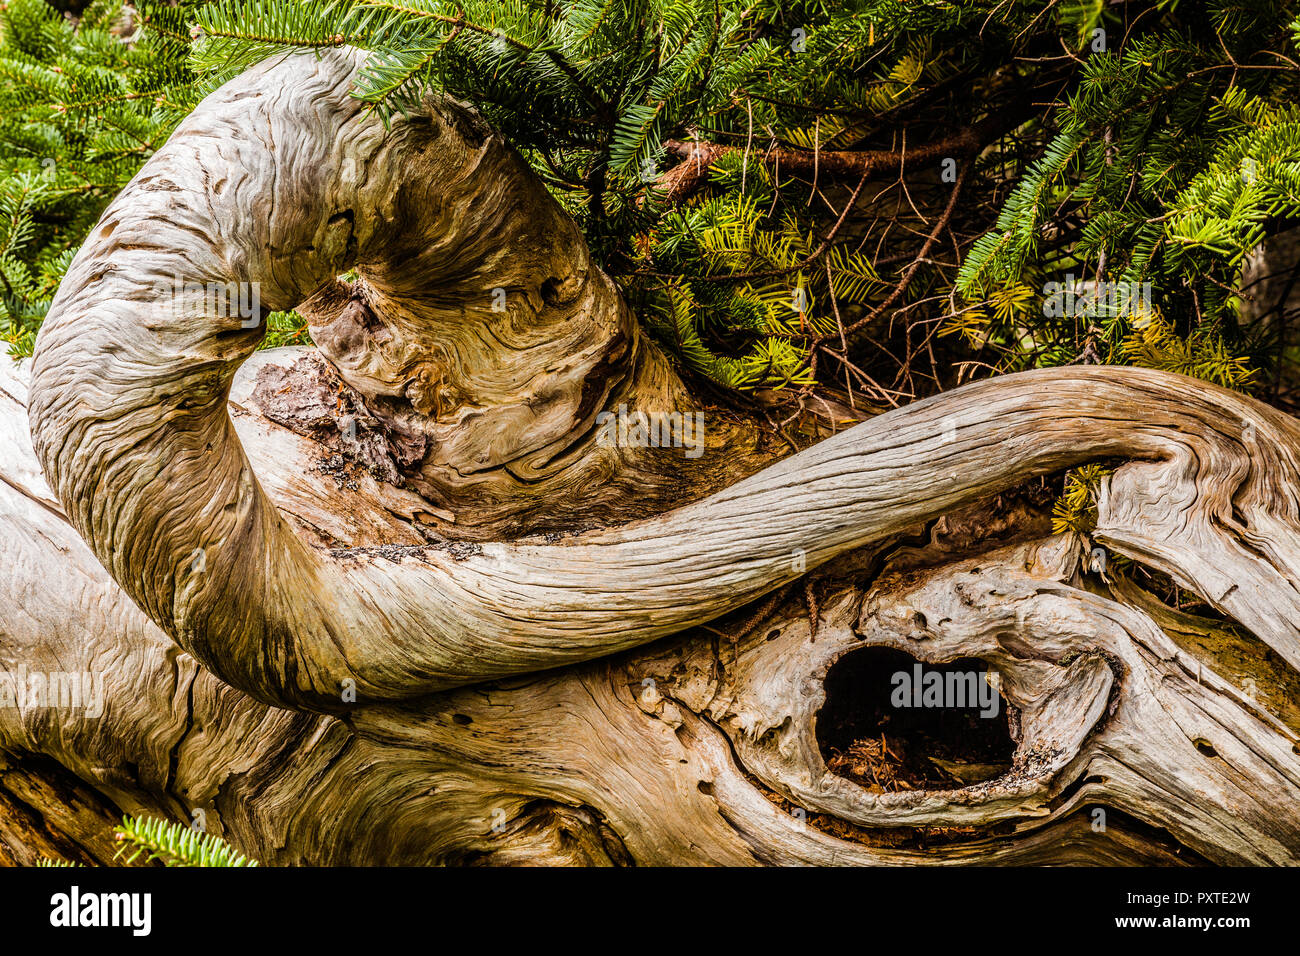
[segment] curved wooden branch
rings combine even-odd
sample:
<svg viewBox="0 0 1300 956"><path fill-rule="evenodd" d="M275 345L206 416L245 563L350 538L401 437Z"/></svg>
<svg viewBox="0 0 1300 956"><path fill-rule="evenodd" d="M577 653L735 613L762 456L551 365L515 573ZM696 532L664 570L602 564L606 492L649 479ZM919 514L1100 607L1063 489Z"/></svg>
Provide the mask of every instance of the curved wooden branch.
<svg viewBox="0 0 1300 956"><path fill-rule="evenodd" d="M490 678L570 664L633 647L725 613L829 560L1006 485L1101 456L1140 458L1198 496L1182 525L1140 508L1115 515L1107 531L1115 545L1155 555L1172 534L1214 559L1184 571L1189 584L1248 623L1292 664L1300 664L1297 423L1248 399L1178 376L1128 369L1069 368L982 382L874 419L672 514L555 543L320 548L305 541L266 497L237 437L225 405L233 377L261 337L208 292L232 282L254 284L264 308L286 309L335 287L336 275L356 265L375 311L391 317L382 336L365 336L365 318L333 308L322 345L351 383L375 396L405 395L415 409L436 412L426 337L442 350L466 347L447 327L449 314L480 331L491 314L495 288L518 294L508 326L556 360L529 381L528 395L554 398L538 427L549 434L583 427L610 395L581 387L635 326L611 281L592 265L577 230L512 151L467 109L441 100L387 131L347 94L357 55L335 52L266 62L206 99L108 209L68 271L37 342L29 405L34 446L54 492L97 557L152 620L223 679L266 702L335 710L351 681L362 700L403 698ZM496 443L521 444L534 422L505 402L472 440L490 458ZM1264 452L1252 459L1241 446L1246 427ZM1239 573L1237 591L1218 586L1224 572ZM442 324L421 325L421 308L442 316Z"/></svg>
<svg viewBox="0 0 1300 956"><path fill-rule="evenodd" d="M907 168L949 157L966 157L974 153L1006 123L1005 119L998 117L906 150L808 150L773 147L757 153L755 158L774 171L809 176L816 174L836 178L867 178L884 174L897 174ZM680 162L660 175L656 184L666 203L680 202L701 188L708 180L708 168L724 156L741 150L737 147L704 141L667 140L664 145L669 154L678 158Z"/></svg>

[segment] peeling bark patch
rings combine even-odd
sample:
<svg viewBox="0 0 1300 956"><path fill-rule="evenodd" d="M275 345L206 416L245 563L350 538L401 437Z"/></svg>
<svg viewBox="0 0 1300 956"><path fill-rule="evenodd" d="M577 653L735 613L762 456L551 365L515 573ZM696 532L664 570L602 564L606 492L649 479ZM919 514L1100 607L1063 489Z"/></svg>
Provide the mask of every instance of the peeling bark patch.
<svg viewBox="0 0 1300 956"><path fill-rule="evenodd" d="M411 557L423 560L429 549L421 546L386 545L330 549L330 554L335 557L358 561L362 558L379 558L400 564L404 558Z"/></svg>
<svg viewBox="0 0 1300 956"><path fill-rule="evenodd" d="M430 546L432 549L442 551L450 555L454 560L462 561L482 553L482 546L474 542L458 541L445 541Z"/></svg>
<svg viewBox="0 0 1300 956"><path fill-rule="evenodd" d="M343 455L336 453L317 461L312 470L333 478L337 487L341 490L358 490L359 486L354 476L357 466L346 459Z"/></svg>
<svg viewBox="0 0 1300 956"><path fill-rule="evenodd" d="M330 366L315 353L301 359L288 369L269 364L259 371L252 397L266 418L322 443L335 452L323 458L316 469L334 477L340 488L357 488L347 466L353 464L362 467L377 480L399 487L406 486L405 473L423 461L429 443L425 436L401 430L375 416L366 406L358 393L340 379Z"/></svg>
<svg viewBox="0 0 1300 956"><path fill-rule="evenodd" d="M438 541L425 546L395 545L365 546L329 549L332 556L339 558L349 558L355 560L365 557L380 558L397 563L408 557L426 560L430 551L444 552L457 561L463 561L482 553L482 546L473 542L451 541Z"/></svg>

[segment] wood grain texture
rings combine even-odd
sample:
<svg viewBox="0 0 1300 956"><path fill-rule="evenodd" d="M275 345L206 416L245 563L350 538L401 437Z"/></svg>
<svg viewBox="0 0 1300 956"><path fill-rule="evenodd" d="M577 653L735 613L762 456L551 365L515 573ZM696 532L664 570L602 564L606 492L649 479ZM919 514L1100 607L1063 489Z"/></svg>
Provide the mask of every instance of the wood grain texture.
<svg viewBox="0 0 1300 956"><path fill-rule="evenodd" d="M95 720L57 709L0 709L0 750L51 759L120 809L182 817L202 807L243 850L268 862L888 863L945 862L1292 863L1300 849L1294 675L1300 664L1300 423L1258 402L1188 378L1137 369L1077 366L987 380L887 413L777 462L752 422L707 419L708 453L692 462L672 449L606 448L592 438L597 415L623 405L655 411L696 410L689 392L649 343L567 219L518 157L468 109L444 100L386 130L347 95L355 53L268 60L208 98L105 212L55 297L30 367L0 371L0 557L14 572L16 602L0 612L3 664L105 674L107 711ZM1020 722L1012 770L975 786L876 794L830 771L814 734L828 668L852 649L889 646L930 662L974 656L996 668ZM1025 480L1099 458L1124 461L1103 487L1096 541L1171 578L1241 627L1189 619L1122 578L1084 574L1080 539L1025 531L969 556L929 545L909 564L899 541ZM253 354L262 333L212 305L205 284L255 283L266 309L305 304L327 373L281 408L314 359L299 349ZM368 429L423 447L421 460L390 474L337 463L343 408ZM815 636L799 600L775 599L752 627L753 604L813 570L826 579ZM1108 829L1095 831L1082 811L1094 801L1116 812Z"/></svg>
<svg viewBox="0 0 1300 956"><path fill-rule="evenodd" d="M1076 537L1029 538L963 557L936 537L919 547L891 541L840 569L823 600L816 640L800 602L782 603L734 644L697 628L630 654L391 705L355 706L342 719L270 708L222 682L173 645L107 576L44 488L22 429L23 373L11 370L0 383L7 466L0 487L0 558L11 571L16 601L0 617L0 665L94 670L105 675L107 708L97 721L69 711L0 711L0 750L56 760L113 807L183 819L202 808L211 826L260 859L273 863L886 864L922 863L1295 863L1300 847L1297 681L1294 669L1253 636L1231 638L1163 605L1122 578L1083 577ZM925 662L977 656L1000 672L1005 698L1019 713L1020 736L1011 772L973 788L878 794L829 771L814 736L828 669L863 647L896 647ZM295 456L312 455L309 441L245 413L239 435L283 515L302 526L324 522L341 535L358 516L329 517L333 480L296 469ZM932 846L924 835L965 827L966 837ZM1106 830L1094 830L1089 807L1112 813ZM76 838L94 841L96 817L88 816Z"/></svg>
<svg viewBox="0 0 1300 956"><path fill-rule="evenodd" d="M1263 644L1248 640L1230 657L1219 643L1192 645L1169 611L1125 585L1083 580L1074 536L1034 538L963 559L932 543L880 549L880 570L829 588L815 641L801 605L783 605L734 646L696 629L632 654L394 705L357 706L342 719L269 708L220 681L171 643L108 578L33 473L34 456L14 440L0 493L0 557L13 572L15 602L0 619L0 662L7 668L96 670L104 674L108 707L98 720L67 711L0 710L0 749L56 760L119 809L185 819L203 808L210 826L262 860L284 864L575 862L579 864L910 864L914 862L1104 862L1136 864L1295 862L1300 848L1294 671L1267 667ZM866 646L890 646L928 662L974 655L996 667L1022 727L1013 769L1002 779L952 791L873 793L829 772L813 736L829 666ZM275 472L284 445L260 440L264 426L239 431L256 467ZM969 839L928 846L921 835L952 825L971 827ZM1108 830L1094 831L1084 809L1099 804L1114 814ZM313 494L308 487L276 502L287 515ZM10 397L0 421L12 424L22 410ZM22 393L10 375L4 393Z"/></svg>

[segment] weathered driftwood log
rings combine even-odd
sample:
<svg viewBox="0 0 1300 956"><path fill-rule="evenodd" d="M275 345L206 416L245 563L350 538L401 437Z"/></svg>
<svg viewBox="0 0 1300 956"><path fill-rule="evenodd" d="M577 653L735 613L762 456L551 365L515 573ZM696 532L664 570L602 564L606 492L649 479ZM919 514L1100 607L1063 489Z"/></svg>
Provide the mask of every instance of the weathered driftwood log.
<svg viewBox="0 0 1300 956"><path fill-rule="evenodd" d="M14 602L0 610L0 664L33 672L89 671L104 677L104 714L38 707L0 708L0 842L16 860L35 847L100 859L89 831L119 810L205 817L248 853L270 862L1294 862L1300 850L1297 676L1300 665L1300 424L1253 400L1177 376L1128 369L1069 368L984 381L876 418L780 461L753 424L707 409L703 444L671 449L601 440L609 413L701 411L590 258L575 228L515 154L467 108L442 100L386 129L348 95L353 53L269 61L222 88L195 112L109 208L67 273L27 368L0 375L0 559L12 573ZM873 706L852 661L887 648L925 663L976 659L999 676L1011 754L1004 767L935 756L917 786L867 779L828 731L846 713ZM1101 575L1080 564L1092 545L1025 517L990 519L988 498L1027 480L1101 457L1123 462L1103 488L1096 541L1201 597L1214 619L1167 608L1115 562ZM321 350L253 353L261 333L232 299L272 309L302 305ZM791 600L789 583L815 572L813 601Z"/></svg>

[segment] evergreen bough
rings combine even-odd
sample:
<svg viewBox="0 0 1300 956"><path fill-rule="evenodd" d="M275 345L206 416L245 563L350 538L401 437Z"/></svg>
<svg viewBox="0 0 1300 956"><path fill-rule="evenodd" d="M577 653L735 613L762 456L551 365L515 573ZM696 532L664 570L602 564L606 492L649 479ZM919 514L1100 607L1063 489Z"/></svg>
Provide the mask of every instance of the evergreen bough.
<svg viewBox="0 0 1300 956"><path fill-rule="evenodd" d="M216 835L203 833L185 825L156 818L134 818L127 815L115 832L115 838L120 844L113 861L121 861L121 865L128 866L141 862L160 862L166 866L187 867L257 867L258 863L242 854ZM66 861L44 858L36 865L46 867L72 867L80 865Z"/></svg>
<svg viewBox="0 0 1300 956"><path fill-rule="evenodd" d="M1299 17L1292 1L1252 0L1141 3L901 0L235 0L126 4L96 0L74 21L38 0L9 0L0 11L0 270L4 337L24 355L76 246L105 204L204 93L265 56L353 45L369 52L355 93L386 118L411 109L429 88L473 102L515 144L581 225L601 265L620 281L645 324L682 364L729 388L811 388L817 381L906 396L950 386L973 369L1000 371L1095 360L1171 369L1242 389L1258 385L1261 366L1276 361L1277 331L1241 323L1240 269L1245 255L1295 220L1300 199ZM930 246L921 244L955 187L934 162L868 183L845 230L832 229L854 183L770 163L776 148L816 155L916 146L991 117L1007 120L977 151L963 197ZM1052 315L1044 289L1065 282L1151 289L1141 308L1098 307ZM668 198L662 186L678 139L726 146L690 194ZM293 315L273 317L270 344L306 339ZM814 349L846 350L817 364Z"/></svg>

